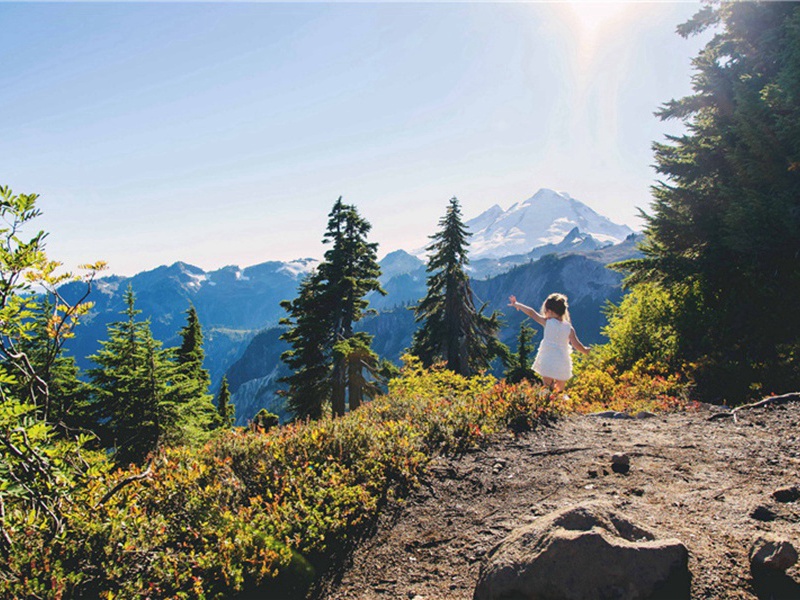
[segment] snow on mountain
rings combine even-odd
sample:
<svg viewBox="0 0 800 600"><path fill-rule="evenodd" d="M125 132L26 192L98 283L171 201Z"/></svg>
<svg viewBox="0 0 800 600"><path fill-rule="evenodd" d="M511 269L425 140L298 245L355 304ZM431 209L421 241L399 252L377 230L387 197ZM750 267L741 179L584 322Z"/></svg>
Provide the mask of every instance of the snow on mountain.
<svg viewBox="0 0 800 600"><path fill-rule="evenodd" d="M470 239L470 258L497 258L510 255L527 253L539 246L559 243L575 228L601 242L618 243L634 232L627 226L616 224L566 193L543 188L524 202L516 203L504 211L497 204L465 224L473 235Z"/></svg>
<svg viewBox="0 0 800 600"><path fill-rule="evenodd" d="M283 266L278 269L278 271L283 272L297 278L304 276L319 265L320 261L313 258L304 258L284 263Z"/></svg>

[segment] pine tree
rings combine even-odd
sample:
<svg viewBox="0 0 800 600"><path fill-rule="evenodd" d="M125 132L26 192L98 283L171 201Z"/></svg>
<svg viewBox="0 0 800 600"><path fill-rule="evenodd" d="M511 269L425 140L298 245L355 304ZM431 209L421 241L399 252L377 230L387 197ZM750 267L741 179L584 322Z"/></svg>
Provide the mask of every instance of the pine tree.
<svg viewBox="0 0 800 600"><path fill-rule="evenodd" d="M377 244L366 242L371 225L359 215L355 206L344 204L340 196L331 211L323 242L331 245L318 269L303 281L297 299L281 303L291 316L282 322L291 328L281 337L293 346L282 358L295 373L283 380L289 384L289 405L297 417L316 417L322 414L323 404L330 402L333 415L345 414L348 395L351 402L351 410L360 403L364 393L371 388L363 387L363 375L357 374L347 362L347 353L333 352L336 344L350 340L354 336L353 325L367 313L368 301L363 297L374 291L384 294L379 283L380 268L377 262ZM369 346L372 337L360 333L359 344Z"/></svg>
<svg viewBox="0 0 800 600"><path fill-rule="evenodd" d="M293 373L281 379L289 388L281 392L287 399L287 407L298 419L307 418L317 419L323 415L323 407L330 402L330 358L328 350L332 345L332 338L321 298L323 286L318 272L314 270L301 281L298 295L293 301L282 301L281 306L291 315L281 320L282 324L290 327L280 337L292 347L280 356Z"/></svg>
<svg viewBox="0 0 800 600"><path fill-rule="evenodd" d="M222 428L230 429L235 424L235 406L231 401L231 396L228 385L227 377L223 376L219 391L217 395L216 402L219 423Z"/></svg>
<svg viewBox="0 0 800 600"><path fill-rule="evenodd" d="M654 143L657 171L669 179L655 186L652 214L647 216L645 258L620 265L632 271L629 286L644 282L662 286L671 296L685 300L674 308L674 322L669 325L678 333L678 355L683 363L698 365L694 372L700 394L709 400L743 399L754 385L776 392L800 386L800 315L791 300L800 292L800 21L800 7L795 3L745 3L707 6L678 30L685 37L715 26L719 30L694 61L693 95L666 103L659 114L662 119L682 119L688 127L687 135L669 137L667 143Z"/></svg>
<svg viewBox="0 0 800 600"><path fill-rule="evenodd" d="M370 292L375 291L385 294L379 284L380 268L377 261L377 244L365 241L372 226L359 215L355 206L345 205L340 197L335 204L329 216L328 228L322 241L332 245L319 269L320 274L327 284L324 289L323 300L331 311L330 320L333 344L350 340L353 336L353 324L362 319L368 306L368 301L363 298ZM363 392L362 377L353 373L347 364L346 355L334 352L331 380L331 402L334 415L343 415L345 411L345 395L347 391L356 405L360 404ZM359 345L368 347L373 337L361 333Z"/></svg>
<svg viewBox="0 0 800 600"><path fill-rule="evenodd" d="M490 317L475 308L470 282L465 270L468 260L467 251L469 233L462 222L459 201L453 196L444 217L439 221L440 231L431 236L433 243L426 248L429 253L428 266L427 294L414 309L416 322L423 323L414 335L411 352L420 358L426 367L438 361L445 361L447 368L459 374L468 376L489 368L493 358L507 356L508 350L496 337L500 326L499 313L495 311Z"/></svg>
<svg viewBox="0 0 800 600"><path fill-rule="evenodd" d="M510 359L505 361L507 369L504 374L507 382L512 383L518 383L524 379L531 381L540 381L539 377L531 367L530 357L532 353L533 349L530 343L536 331L522 323L520 327L518 339L517 353Z"/></svg>
<svg viewBox="0 0 800 600"><path fill-rule="evenodd" d="M101 441L106 447L115 449L115 458L118 463L141 462L166 436L177 420L175 407L169 396L169 379L172 369L168 354L153 337L148 322L135 319L142 312L135 308L135 296L130 286L125 294L126 309L121 313L126 319L108 325L109 339L101 342L102 348L90 358L98 366L88 371L93 394L92 410Z"/></svg>
<svg viewBox="0 0 800 600"><path fill-rule="evenodd" d="M203 441L209 431L218 426L217 412L212 402L213 396L207 392L210 385L210 377L207 370L203 368L204 355L202 329L195 308L191 305L187 312L187 324L180 331L182 343L175 351L176 361L170 391L170 401L174 404L176 412L176 424L169 437L171 441L189 443Z"/></svg>

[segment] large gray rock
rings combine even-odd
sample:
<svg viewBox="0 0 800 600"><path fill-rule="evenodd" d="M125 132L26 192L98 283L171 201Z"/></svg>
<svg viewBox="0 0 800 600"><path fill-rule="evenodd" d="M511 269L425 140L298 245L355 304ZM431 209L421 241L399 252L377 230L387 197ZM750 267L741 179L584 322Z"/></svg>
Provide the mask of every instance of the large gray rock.
<svg viewBox="0 0 800 600"><path fill-rule="evenodd" d="M585 503L550 514L525 527L516 530L490 552L482 565L473 600L506 600L581 599L626 600L650 598L677 599L689 597L688 549L677 539L656 540L654 535L630 522L607 505L599 503Z"/></svg>

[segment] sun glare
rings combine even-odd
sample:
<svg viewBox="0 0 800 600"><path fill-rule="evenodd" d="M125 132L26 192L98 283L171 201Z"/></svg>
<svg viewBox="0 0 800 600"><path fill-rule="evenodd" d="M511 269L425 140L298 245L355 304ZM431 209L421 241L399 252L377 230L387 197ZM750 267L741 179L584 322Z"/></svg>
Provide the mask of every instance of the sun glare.
<svg viewBox="0 0 800 600"><path fill-rule="evenodd" d="M598 47L610 39L639 14L642 4L635 2L597 2L588 0L582 1L559 2L556 7L568 24L577 39L578 52L583 62L596 51Z"/></svg>

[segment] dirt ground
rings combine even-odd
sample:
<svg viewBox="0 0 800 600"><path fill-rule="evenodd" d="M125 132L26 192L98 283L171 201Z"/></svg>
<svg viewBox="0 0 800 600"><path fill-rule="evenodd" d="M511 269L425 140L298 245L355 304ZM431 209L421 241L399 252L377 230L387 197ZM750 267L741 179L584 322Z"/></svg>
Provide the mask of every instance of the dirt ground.
<svg viewBox="0 0 800 600"><path fill-rule="evenodd" d="M316 596L328 600L408 599L406 600L471 599L483 557L512 530L555 510L591 499L609 501L633 522L661 537L678 538L690 549L691 598L800 598L800 566L794 565L785 576L765 584L751 576L748 555L751 544L762 531L778 534L800 548L800 501L779 503L770 496L778 488L800 484L800 403L741 411L736 419L708 420L717 407L701 407L697 412L666 415L637 421L585 416L568 417L519 436L507 434L484 449L453 458L435 458L424 483L407 500L384 511L373 533L360 543L343 568L327 575ZM621 451L630 455L630 472L620 475L611 470L611 455Z"/></svg>

